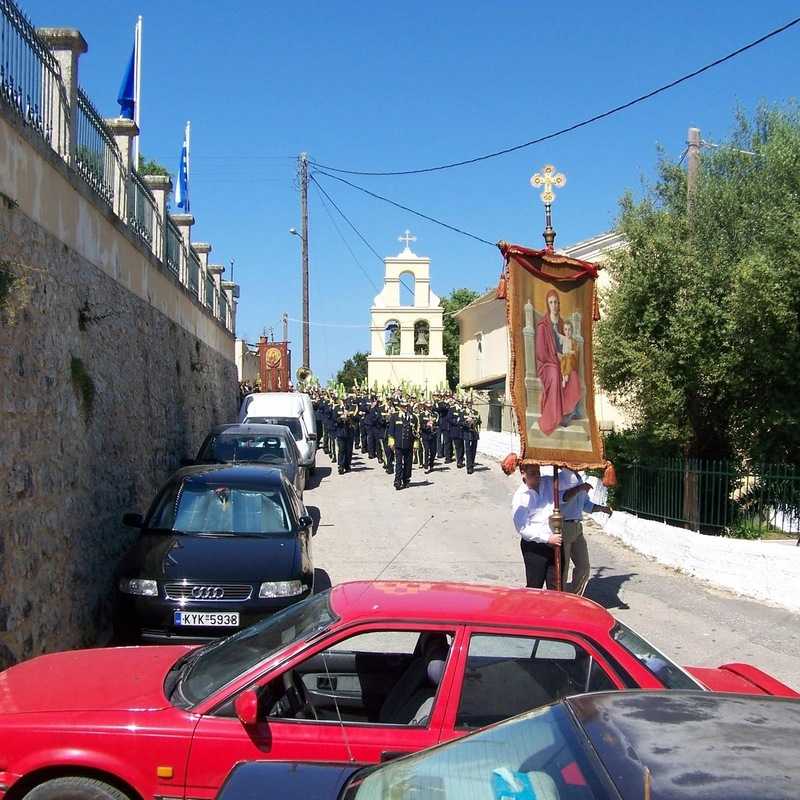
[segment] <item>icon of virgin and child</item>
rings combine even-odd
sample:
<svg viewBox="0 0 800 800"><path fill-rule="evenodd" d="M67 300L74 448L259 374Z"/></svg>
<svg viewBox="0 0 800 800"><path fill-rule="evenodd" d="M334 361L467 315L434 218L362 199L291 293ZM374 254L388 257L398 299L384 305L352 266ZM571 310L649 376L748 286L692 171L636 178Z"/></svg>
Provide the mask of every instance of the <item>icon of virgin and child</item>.
<svg viewBox="0 0 800 800"><path fill-rule="evenodd" d="M550 436L558 427L568 425L575 413L582 396L581 384L578 368L578 351L573 322L561 318L560 298L556 290L550 289L545 296L546 312L536 326L535 350L537 375L542 385L539 426L543 434Z"/></svg>

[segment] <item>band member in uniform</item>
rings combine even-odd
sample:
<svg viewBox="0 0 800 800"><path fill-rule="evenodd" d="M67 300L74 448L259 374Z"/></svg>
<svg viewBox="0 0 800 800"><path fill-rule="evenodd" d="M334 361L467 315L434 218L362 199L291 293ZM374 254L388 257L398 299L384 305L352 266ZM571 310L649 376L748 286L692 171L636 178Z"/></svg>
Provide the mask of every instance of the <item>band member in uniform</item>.
<svg viewBox="0 0 800 800"><path fill-rule="evenodd" d="M393 443L389 431L389 426L393 416L396 411L393 401L387 401L383 415L386 423L385 428L384 444L385 460L385 469L388 474L394 474L395 468L395 453Z"/></svg>
<svg viewBox="0 0 800 800"><path fill-rule="evenodd" d="M456 456L457 468L464 468L464 444L463 437L464 415L463 410L460 404L455 404L448 415L449 421L449 434L455 449Z"/></svg>
<svg viewBox="0 0 800 800"><path fill-rule="evenodd" d="M395 412L390 418L387 430L390 444L394 448L395 466L395 472L394 485L397 490L407 487L410 482L412 470L412 454L415 435L413 415L409 412L407 400L403 400L399 411Z"/></svg>
<svg viewBox="0 0 800 800"><path fill-rule="evenodd" d="M430 406L424 406L420 415L420 433L423 450L423 462L424 470L426 474L433 472L439 436L438 423L438 413Z"/></svg>
<svg viewBox="0 0 800 800"><path fill-rule="evenodd" d="M351 470L351 464L353 437L353 430L351 422L352 414L348 409L344 402L340 401L334 408L334 427L336 439L336 446L338 453L338 457L337 461L339 474L343 474Z"/></svg>
<svg viewBox="0 0 800 800"><path fill-rule="evenodd" d="M470 404L464 412L462 428L462 435L463 447L466 464L466 470L468 474L473 474L481 421L479 415Z"/></svg>

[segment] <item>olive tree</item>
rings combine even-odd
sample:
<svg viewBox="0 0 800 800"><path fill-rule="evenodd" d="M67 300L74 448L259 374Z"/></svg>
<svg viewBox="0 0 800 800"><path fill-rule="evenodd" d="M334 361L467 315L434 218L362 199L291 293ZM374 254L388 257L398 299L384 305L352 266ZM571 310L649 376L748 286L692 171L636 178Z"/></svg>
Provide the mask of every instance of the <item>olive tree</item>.
<svg viewBox="0 0 800 800"><path fill-rule="evenodd" d="M629 244L609 262L611 287L602 297L603 318L598 325L596 353L598 380L616 401L627 407L642 428L662 442L677 443L688 456L706 458L746 457L752 461L800 461L800 142L800 115L796 106L760 109L751 121L740 114L729 144L702 152L698 183L688 204L686 174L679 166L660 160L657 181L638 202L630 194L621 199L618 226Z"/></svg>

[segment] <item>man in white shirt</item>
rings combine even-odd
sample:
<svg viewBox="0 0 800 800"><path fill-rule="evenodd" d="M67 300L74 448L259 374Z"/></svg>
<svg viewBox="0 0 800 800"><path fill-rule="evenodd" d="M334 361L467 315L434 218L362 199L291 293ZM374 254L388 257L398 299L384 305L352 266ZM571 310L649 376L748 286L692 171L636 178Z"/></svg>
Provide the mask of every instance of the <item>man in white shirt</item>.
<svg viewBox="0 0 800 800"><path fill-rule="evenodd" d="M541 588L546 583L549 589L555 588L553 573L555 562L555 547L560 546L562 542L562 537L551 532L549 525L549 518L554 509L553 480L550 476L541 477L538 465L521 465L522 482L512 498L512 514L515 527L521 538L520 545L526 573L526 584L528 588Z"/></svg>
<svg viewBox="0 0 800 800"><path fill-rule="evenodd" d="M565 590L583 596L590 574L590 566L588 548L582 529L582 515L584 511L591 513L598 511L608 514L612 513L609 507L595 504L589 500L589 493L595 488L583 479L577 471L563 467L559 472L560 510L563 518L563 550ZM574 565L571 582L566 583L566 570L569 569L571 559Z"/></svg>

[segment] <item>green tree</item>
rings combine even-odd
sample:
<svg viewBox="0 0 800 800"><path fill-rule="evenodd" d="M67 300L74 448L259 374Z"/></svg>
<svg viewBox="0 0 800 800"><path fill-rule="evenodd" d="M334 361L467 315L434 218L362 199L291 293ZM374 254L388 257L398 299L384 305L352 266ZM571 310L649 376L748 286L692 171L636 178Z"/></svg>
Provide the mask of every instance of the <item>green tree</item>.
<svg viewBox="0 0 800 800"><path fill-rule="evenodd" d="M443 351L447 359L446 371L448 384L452 390L459 384L459 347L460 335L458 322L452 315L478 298L479 294L473 290L465 288L454 289L447 297L442 299L441 304L444 310L443 333Z"/></svg>
<svg viewBox="0 0 800 800"><path fill-rule="evenodd" d="M797 377L800 360L800 119L797 107L759 109L752 122L740 114L730 144L702 154L700 176L688 213L685 172L662 158L657 182L638 203L628 194L621 200L618 227L628 240L628 249L617 252L609 264L611 288L602 298L604 315L597 329L596 361L601 386L632 412L642 428L662 443L675 445L691 457L724 458L739 454L755 461L800 461L800 382Z"/></svg>
<svg viewBox="0 0 800 800"><path fill-rule="evenodd" d="M141 175L157 175L170 176L169 171L162 165L154 160L148 159L141 154L139 154L137 171Z"/></svg>
<svg viewBox="0 0 800 800"><path fill-rule="evenodd" d="M358 352L346 360L336 376L336 384L341 383L348 389L352 387L356 381L362 384L367 377L367 358L368 354L365 352Z"/></svg>

